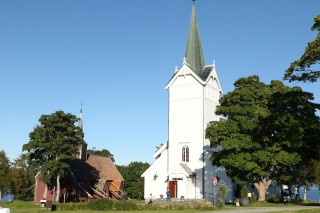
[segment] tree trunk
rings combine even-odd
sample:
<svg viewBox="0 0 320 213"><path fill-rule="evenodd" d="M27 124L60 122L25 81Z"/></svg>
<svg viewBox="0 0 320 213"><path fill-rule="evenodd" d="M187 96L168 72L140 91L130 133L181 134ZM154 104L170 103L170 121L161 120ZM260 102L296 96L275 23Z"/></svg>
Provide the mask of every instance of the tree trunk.
<svg viewBox="0 0 320 213"><path fill-rule="evenodd" d="M291 201L293 201L300 204L300 199L301 201L300 196L300 186L295 186L294 189L295 199L293 200L292 198ZM304 188L304 193L306 193L307 189L305 185Z"/></svg>
<svg viewBox="0 0 320 213"><path fill-rule="evenodd" d="M265 202L266 198L265 196L268 188L272 181L273 180L267 180L266 178L262 178L258 183L254 183L254 187L255 186L257 190L259 195L258 200L260 202Z"/></svg>
<svg viewBox="0 0 320 213"><path fill-rule="evenodd" d="M57 179L57 186L56 195L55 202L58 203L59 203L60 195L60 174L58 174Z"/></svg>

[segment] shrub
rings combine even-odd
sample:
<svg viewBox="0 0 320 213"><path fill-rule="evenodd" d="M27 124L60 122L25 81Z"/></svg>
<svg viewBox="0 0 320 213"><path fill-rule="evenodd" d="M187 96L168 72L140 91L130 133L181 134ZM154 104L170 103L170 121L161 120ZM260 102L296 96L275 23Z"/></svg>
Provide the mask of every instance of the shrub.
<svg viewBox="0 0 320 213"><path fill-rule="evenodd" d="M98 211L104 211L111 210L113 206L113 201L105 199L96 199L98 200L93 200L87 203L87 208L91 210Z"/></svg>
<svg viewBox="0 0 320 213"><path fill-rule="evenodd" d="M218 199L216 203L216 206L221 209L225 204L225 201L221 199Z"/></svg>
<svg viewBox="0 0 320 213"><path fill-rule="evenodd" d="M251 196L251 201L252 203L256 203L257 201L257 197L253 192Z"/></svg>
<svg viewBox="0 0 320 213"><path fill-rule="evenodd" d="M82 210L86 210L87 208L87 204L85 203L59 203L57 204L56 205L56 210L71 211Z"/></svg>
<svg viewBox="0 0 320 213"><path fill-rule="evenodd" d="M128 211L133 210L137 210L138 208L136 204L130 201L126 201L124 202L114 202L113 205L113 209L117 210Z"/></svg>
<svg viewBox="0 0 320 213"><path fill-rule="evenodd" d="M272 203L281 203L281 198L273 197L272 198L268 198L267 201L267 202Z"/></svg>
<svg viewBox="0 0 320 213"><path fill-rule="evenodd" d="M220 186L219 190L218 191L219 198L222 200L225 200L226 199L228 194L228 190L226 186Z"/></svg>
<svg viewBox="0 0 320 213"><path fill-rule="evenodd" d="M247 198L248 194L248 188L245 186L243 186L240 191L240 198Z"/></svg>
<svg viewBox="0 0 320 213"><path fill-rule="evenodd" d="M185 210L186 208L185 207L181 205L182 206L178 206L177 210Z"/></svg>

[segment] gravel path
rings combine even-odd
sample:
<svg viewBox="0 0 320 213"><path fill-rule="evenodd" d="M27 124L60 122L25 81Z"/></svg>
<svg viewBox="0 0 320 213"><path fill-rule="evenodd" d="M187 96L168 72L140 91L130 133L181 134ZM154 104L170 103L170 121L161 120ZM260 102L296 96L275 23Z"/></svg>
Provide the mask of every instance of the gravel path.
<svg viewBox="0 0 320 213"><path fill-rule="evenodd" d="M291 211L304 210L313 209L317 209L320 213L320 207L318 206L290 206L286 207L244 207L234 208L231 210L222 210L219 212L224 213L263 213L272 212ZM212 211L211 213L217 213L217 211ZM211 212L207 212L209 213Z"/></svg>

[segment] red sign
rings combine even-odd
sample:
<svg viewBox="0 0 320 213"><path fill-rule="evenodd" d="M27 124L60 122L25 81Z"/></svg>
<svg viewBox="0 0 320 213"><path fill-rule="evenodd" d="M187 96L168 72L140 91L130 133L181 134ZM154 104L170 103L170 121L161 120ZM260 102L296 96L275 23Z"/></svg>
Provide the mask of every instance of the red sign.
<svg viewBox="0 0 320 213"><path fill-rule="evenodd" d="M218 183L218 179L217 176L214 176L212 182L214 187L216 187Z"/></svg>

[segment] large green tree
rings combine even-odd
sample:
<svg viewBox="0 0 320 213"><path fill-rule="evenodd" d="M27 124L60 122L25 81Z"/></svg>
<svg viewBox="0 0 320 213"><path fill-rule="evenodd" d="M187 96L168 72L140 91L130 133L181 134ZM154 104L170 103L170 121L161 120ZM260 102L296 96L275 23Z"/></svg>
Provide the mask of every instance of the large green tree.
<svg viewBox="0 0 320 213"><path fill-rule="evenodd" d="M36 173L34 166L29 164L29 158L28 154L21 154L18 158L14 159L14 160L10 169L10 174L11 178L10 182L11 184L11 188L16 197L20 199L30 199L32 196L33 188L35 180L34 178L35 176L35 171Z"/></svg>
<svg viewBox="0 0 320 213"><path fill-rule="evenodd" d="M4 193L4 192L10 188L10 173L9 175L10 167L10 161L6 154L4 150L1 150L0 153L0 195Z"/></svg>
<svg viewBox="0 0 320 213"><path fill-rule="evenodd" d="M137 162L135 161L126 166L117 166L118 169L125 181L125 189L128 194L130 198L134 198L138 199L142 197L144 192L144 180L141 176L146 170L150 165L149 163Z"/></svg>
<svg viewBox="0 0 320 213"><path fill-rule="evenodd" d="M78 151L80 146L84 143L83 138L83 133L81 129L74 124L78 122L78 118L74 115L61 111L57 111L49 115L42 115L39 120L40 124L35 127L33 131L29 135L29 142L23 145L23 150L28 152L30 161L37 166L42 173L42 179L48 184L55 187L56 191L56 202L59 202L60 188L60 179L62 175L64 175L69 166L70 160L74 159Z"/></svg>
<svg viewBox="0 0 320 213"><path fill-rule="evenodd" d="M247 78L241 78L234 83L235 88L234 91L228 93L219 100L221 104L217 109L216 113L227 118L224 122L210 122L206 131L206 136L210 141L212 147L221 147L220 151L213 154L212 159L213 164L225 167L227 174L231 177L233 181L240 184L244 184L248 182L253 182L259 193L259 201L265 201L265 194L272 180L276 178L281 181L292 181L292 173L288 172L290 169L294 169L303 159L301 152L307 148L306 144L310 145L314 142L307 139L307 132L315 131L307 128L306 122L301 124L301 119L314 120L318 119L315 114L315 109L320 106L309 102L312 97L309 93L302 92L299 87L289 88L279 81L273 81L268 85L261 82L258 76L251 76ZM294 93L299 95L292 96Z"/></svg>
<svg viewBox="0 0 320 213"><path fill-rule="evenodd" d="M315 110L319 108L319 104L315 104L309 101L314 99L312 93L303 92L300 87L295 87L288 90L280 91L276 92L272 95L268 106L270 110L271 114L268 118L266 125L264 125L265 132L272 134L272 141L288 141L288 145L287 150L290 150L298 152L300 159L299 163L293 166L284 166L278 169L278 175L277 179L284 183L294 185L298 187L317 183L317 164L319 164L320 130L320 122L319 117L315 115Z"/></svg>
<svg viewBox="0 0 320 213"><path fill-rule="evenodd" d="M109 150L105 149L100 150L96 150L94 146L92 149L87 150L87 153L90 154L98 155L110 158L113 161L111 162L115 162L114 156Z"/></svg>
<svg viewBox="0 0 320 213"><path fill-rule="evenodd" d="M291 81L305 81L316 82L320 76L320 71L319 67L320 59L320 15L319 15L314 18L315 22L311 29L312 31L317 30L318 32L316 39L313 41L308 43L307 48L306 46L305 51L299 60L294 61L286 71L285 74L284 79Z"/></svg>

